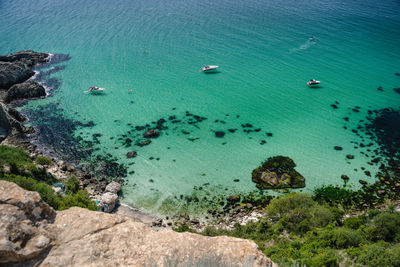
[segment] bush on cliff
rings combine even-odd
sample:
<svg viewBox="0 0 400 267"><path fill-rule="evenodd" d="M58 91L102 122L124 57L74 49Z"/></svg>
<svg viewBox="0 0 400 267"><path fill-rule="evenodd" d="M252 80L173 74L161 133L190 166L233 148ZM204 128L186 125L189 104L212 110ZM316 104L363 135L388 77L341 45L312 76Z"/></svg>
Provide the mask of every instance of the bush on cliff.
<svg viewBox="0 0 400 267"><path fill-rule="evenodd" d="M49 165L53 162L52 161L51 159L44 156L37 156L35 160L36 163L42 165L47 166L45 165Z"/></svg>
<svg viewBox="0 0 400 267"><path fill-rule="evenodd" d="M64 195L55 193L51 185L53 182L57 182L57 179L51 175L43 168L39 168L34 164L25 150L19 148L0 145L0 180L4 180L16 183L23 188L30 191L34 191L38 192L43 200L56 210L62 210L67 209L73 206L76 206L93 210L97 210L96 204L90 200L86 191L80 189L78 180L74 177L70 177L66 183L66 194ZM39 159L42 165L47 165L49 159Z"/></svg>
<svg viewBox="0 0 400 267"><path fill-rule="evenodd" d="M30 191L34 191L38 192L43 200L52 207L57 210L64 210L74 206L85 208L92 210L97 210L97 206L94 202L90 200L89 196L86 191L80 190L74 193L70 193L65 195L55 193L51 186L43 182L39 182L30 177L26 177L12 174L6 174L1 176L0 175L0 180L4 180L15 183L25 189Z"/></svg>
<svg viewBox="0 0 400 267"><path fill-rule="evenodd" d="M21 148L0 145L0 172L6 172L12 174L24 176L34 178L35 180L42 181L49 183L55 182L58 180L48 173L46 171L44 168L38 168L32 161L29 156L28 152L27 152Z"/></svg>

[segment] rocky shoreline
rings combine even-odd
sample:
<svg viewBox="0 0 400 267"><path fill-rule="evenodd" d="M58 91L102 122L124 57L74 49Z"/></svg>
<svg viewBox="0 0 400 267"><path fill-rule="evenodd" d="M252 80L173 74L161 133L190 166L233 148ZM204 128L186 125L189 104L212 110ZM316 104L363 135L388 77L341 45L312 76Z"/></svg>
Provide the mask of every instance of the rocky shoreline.
<svg viewBox="0 0 400 267"><path fill-rule="evenodd" d="M39 72L35 72L35 68L39 68L48 67L52 64L61 62L70 58L66 55L56 56L46 53L40 53L31 50L27 50L7 55L0 55L0 144L21 147L28 151L32 159L44 154L36 145L32 143L32 138L37 130L33 127L25 127L24 124L27 120L25 116L13 107L24 105L26 101L45 97L47 93L44 86L49 86L44 79L45 73ZM100 203L100 207L106 212L112 212L118 203L118 193L121 189L120 183L113 181L107 181L104 177L99 180L91 176L90 173L84 172L73 165L61 160L52 157L52 163L46 167L47 171L62 181L66 180L69 176L75 176L80 182L82 188L86 189L92 198ZM62 67L56 66L46 73L60 71ZM53 88L56 83L53 78ZM42 82L31 79L35 78ZM55 59L53 63L51 59Z"/></svg>

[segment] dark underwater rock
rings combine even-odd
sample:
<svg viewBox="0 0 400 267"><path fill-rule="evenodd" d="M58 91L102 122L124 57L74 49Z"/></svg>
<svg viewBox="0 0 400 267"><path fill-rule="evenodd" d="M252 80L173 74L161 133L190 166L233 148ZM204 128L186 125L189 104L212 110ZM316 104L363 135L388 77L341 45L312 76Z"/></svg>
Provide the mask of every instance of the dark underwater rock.
<svg viewBox="0 0 400 267"><path fill-rule="evenodd" d="M132 158L137 156L137 152L135 151L130 151L128 153L127 151L126 157L129 158L127 159Z"/></svg>
<svg viewBox="0 0 400 267"><path fill-rule="evenodd" d="M159 136L160 134L160 133L153 129L151 129L147 131L143 134L143 137L148 138L155 138Z"/></svg>
<svg viewBox="0 0 400 267"><path fill-rule="evenodd" d="M340 146L334 146L334 149L338 151L340 151L344 149Z"/></svg>
<svg viewBox="0 0 400 267"><path fill-rule="evenodd" d="M282 156L276 156L267 159L262 165L255 169L252 173L252 181L256 183L258 188L263 189L295 188L301 188L305 186L305 178L299 173L294 169L296 165L293 160L288 157Z"/></svg>
<svg viewBox="0 0 400 267"><path fill-rule="evenodd" d="M142 147L150 144L151 142L151 140L143 140L145 141L137 142L136 145Z"/></svg>
<svg viewBox="0 0 400 267"><path fill-rule="evenodd" d="M347 159L354 159L354 155L348 154L346 156Z"/></svg>
<svg viewBox="0 0 400 267"><path fill-rule="evenodd" d="M343 174L342 176L341 174L341 179L345 180L349 180L349 177L348 176Z"/></svg>
<svg viewBox="0 0 400 267"><path fill-rule="evenodd" d="M396 93L400 94L400 88L393 88L393 89Z"/></svg>
<svg viewBox="0 0 400 267"><path fill-rule="evenodd" d="M215 134L216 137L219 138L223 138L225 134L225 132L221 131L216 131Z"/></svg>
<svg viewBox="0 0 400 267"><path fill-rule="evenodd" d="M37 98L42 97L46 95L46 92L44 87L38 83L34 81L29 81L22 83L13 85L7 92L5 98L4 97L5 102L9 103L15 100L22 99L26 99Z"/></svg>

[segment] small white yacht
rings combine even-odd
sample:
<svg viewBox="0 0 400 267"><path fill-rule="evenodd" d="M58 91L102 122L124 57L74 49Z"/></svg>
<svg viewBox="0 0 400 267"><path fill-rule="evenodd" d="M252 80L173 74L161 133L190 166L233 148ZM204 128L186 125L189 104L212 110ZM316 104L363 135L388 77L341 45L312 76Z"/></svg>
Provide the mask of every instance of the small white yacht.
<svg viewBox="0 0 400 267"><path fill-rule="evenodd" d="M101 88L96 86L92 86L88 89L89 90L85 92L90 93L101 93L105 91L105 88Z"/></svg>
<svg viewBox="0 0 400 267"><path fill-rule="evenodd" d="M219 66L213 65L207 65L203 67L200 69L204 72L209 72L216 71Z"/></svg>
<svg viewBox="0 0 400 267"><path fill-rule="evenodd" d="M321 82L314 79L312 79L308 81L307 84L307 85L311 87L311 86L315 86L320 84Z"/></svg>

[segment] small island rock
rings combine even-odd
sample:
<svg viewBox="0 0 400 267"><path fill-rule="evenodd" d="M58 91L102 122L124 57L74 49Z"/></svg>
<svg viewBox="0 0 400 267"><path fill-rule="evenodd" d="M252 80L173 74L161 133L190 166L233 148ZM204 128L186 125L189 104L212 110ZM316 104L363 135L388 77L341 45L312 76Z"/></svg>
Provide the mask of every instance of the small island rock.
<svg viewBox="0 0 400 267"><path fill-rule="evenodd" d="M301 188L305 186L305 180L303 176L294 169L296 165L293 160L288 157L282 156L276 156L268 159L259 167L252 171L252 181L256 183L258 188L265 189L293 188Z"/></svg>

